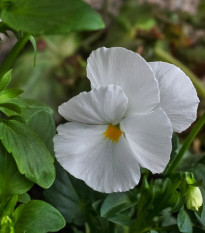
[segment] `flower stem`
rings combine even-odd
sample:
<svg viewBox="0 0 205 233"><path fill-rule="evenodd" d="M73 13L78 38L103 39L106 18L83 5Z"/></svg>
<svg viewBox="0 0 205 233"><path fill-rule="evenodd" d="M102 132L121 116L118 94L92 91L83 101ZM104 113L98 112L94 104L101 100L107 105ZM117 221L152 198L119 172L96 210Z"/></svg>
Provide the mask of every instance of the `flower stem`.
<svg viewBox="0 0 205 233"><path fill-rule="evenodd" d="M155 55L162 60L162 61L171 63L177 66L188 76L189 76L193 83L199 95L203 96L205 99L205 87L204 85L190 69L177 59L173 57L173 56L162 49L156 46L155 50L154 51Z"/></svg>
<svg viewBox="0 0 205 233"><path fill-rule="evenodd" d="M11 70L11 68L15 61L17 57L22 50L26 44L30 37L30 35L26 34L28 35L24 35L22 38L21 37L12 49L11 51L3 62L1 66L0 67L0 79L4 74L4 73L8 71L10 68Z"/></svg>
<svg viewBox="0 0 205 233"><path fill-rule="evenodd" d="M164 174L173 173L176 169L181 161L183 157L183 156L188 149L194 139L198 133L205 123L205 112L195 125L186 139L179 152L174 158L169 167L165 170Z"/></svg>

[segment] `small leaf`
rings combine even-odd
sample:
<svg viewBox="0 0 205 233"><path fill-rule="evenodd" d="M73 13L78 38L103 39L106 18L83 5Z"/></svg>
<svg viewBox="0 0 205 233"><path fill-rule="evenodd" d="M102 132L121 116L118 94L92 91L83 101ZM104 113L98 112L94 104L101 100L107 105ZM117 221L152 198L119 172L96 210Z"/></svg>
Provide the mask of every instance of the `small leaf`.
<svg viewBox="0 0 205 233"><path fill-rule="evenodd" d="M19 194L18 197L18 202L24 203L28 203L31 199L28 193L22 193L24 194Z"/></svg>
<svg viewBox="0 0 205 233"><path fill-rule="evenodd" d="M20 95L23 91L19 89L13 88L9 89L7 89L0 92L0 103L6 103L10 100Z"/></svg>
<svg viewBox="0 0 205 233"><path fill-rule="evenodd" d="M0 196L12 196L12 195L25 193L27 191L32 187L32 183L28 180L21 174L19 172L15 162L11 155L8 154L8 153L4 148L2 144L0 142Z"/></svg>
<svg viewBox="0 0 205 233"><path fill-rule="evenodd" d="M53 163L53 159L51 155L43 142L39 136L34 132L25 124L19 121L15 120L8 120L0 123L0 138L7 151L12 154L17 164L19 171L23 174L30 180L36 183L44 188L48 188L53 183L55 176L55 169Z"/></svg>
<svg viewBox="0 0 205 233"><path fill-rule="evenodd" d="M34 51L34 68L36 64L37 48L37 47L35 39L33 36L30 36L30 41L33 47Z"/></svg>
<svg viewBox="0 0 205 233"><path fill-rule="evenodd" d="M109 218L116 215L116 213L122 212L123 211L136 205L137 201L137 196L136 199L132 197L132 195L131 190L130 192L120 193L113 193L107 196L103 203L102 204L100 211L102 217L104 217Z"/></svg>
<svg viewBox="0 0 205 233"><path fill-rule="evenodd" d="M179 228L180 232L188 233L192 233L193 231L192 223L190 218L186 211L185 211L183 207L182 208L179 213L177 219L177 224Z"/></svg>
<svg viewBox="0 0 205 233"><path fill-rule="evenodd" d="M59 211L47 203L39 200L33 200L25 204L23 204L19 206L16 210L14 214L15 221L14 225L15 233L20 233L24 232L33 233L39 233L56 232L58 231L65 226L65 221L63 217L59 212Z"/></svg>
<svg viewBox="0 0 205 233"><path fill-rule="evenodd" d="M88 30L95 30L103 28L104 24L102 20L98 14L87 4L80 0L51 0L13 0L9 7L3 9L1 15L2 21L9 25L11 27L18 31L26 32L34 35L43 34L56 34L67 33L73 30L75 31Z"/></svg>
<svg viewBox="0 0 205 233"><path fill-rule="evenodd" d="M0 78L0 91L1 91L7 88L11 80L12 72L12 70L10 70L4 74L2 78Z"/></svg>
<svg viewBox="0 0 205 233"><path fill-rule="evenodd" d="M5 115L9 117L19 115L21 115L21 108L17 105L16 104L7 102L8 103L4 103L0 104L0 111L4 113Z"/></svg>

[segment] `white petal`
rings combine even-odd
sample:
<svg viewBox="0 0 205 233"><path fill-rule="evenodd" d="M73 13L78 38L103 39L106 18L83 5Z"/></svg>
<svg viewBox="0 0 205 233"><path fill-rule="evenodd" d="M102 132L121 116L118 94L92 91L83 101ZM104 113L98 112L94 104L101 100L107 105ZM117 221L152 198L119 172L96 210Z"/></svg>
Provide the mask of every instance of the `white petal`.
<svg viewBox="0 0 205 233"><path fill-rule="evenodd" d="M67 171L77 178L84 180L89 186L95 190L106 193L127 191L135 186L139 182L140 176L140 170L138 162L129 147L123 135L119 139L118 143L114 143L110 140L105 138L103 134L107 130L107 125L87 125L79 123L71 122L59 126L57 129L59 134L54 137L54 146L57 160Z"/></svg>
<svg viewBox="0 0 205 233"><path fill-rule="evenodd" d="M110 85L107 87L98 86L89 92L83 92L77 96L62 104L59 108L59 112L66 120L70 121L74 121L89 124L117 124L123 117L127 108L128 100L121 87L112 85Z"/></svg>
<svg viewBox="0 0 205 233"><path fill-rule="evenodd" d="M152 110L159 102L159 94L158 83L156 79L152 70L146 61L138 54L123 48L99 48L91 53L90 57L88 59L87 71L87 75L91 82L92 87L99 85L106 86L110 84L118 85L122 87L125 93L128 98L128 112L148 112Z"/></svg>
<svg viewBox="0 0 205 233"><path fill-rule="evenodd" d="M168 116L172 124L174 132L181 132L187 129L196 119L197 110L199 101L196 91L189 77L179 68L171 64L163 62L152 62L148 64L150 64L152 68L155 73L155 75L159 82L160 94L160 105Z"/></svg>
<svg viewBox="0 0 205 233"><path fill-rule="evenodd" d="M121 130L125 132L125 137L129 143L130 146L138 159L140 166L149 169L153 173L159 173L163 172L170 159L170 155L172 146L171 142L172 134L172 127L170 122L164 111L160 108L153 111L155 112L144 114L133 114L122 120L121 124Z"/></svg>

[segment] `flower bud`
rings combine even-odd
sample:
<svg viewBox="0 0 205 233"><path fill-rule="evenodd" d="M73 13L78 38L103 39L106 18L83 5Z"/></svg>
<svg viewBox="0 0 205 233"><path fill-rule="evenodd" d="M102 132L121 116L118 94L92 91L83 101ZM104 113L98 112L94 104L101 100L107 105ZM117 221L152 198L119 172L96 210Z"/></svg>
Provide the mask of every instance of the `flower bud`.
<svg viewBox="0 0 205 233"><path fill-rule="evenodd" d="M198 209L202 206L203 202L203 198L201 192L199 188L192 185L189 185L189 186L186 197L186 202L187 208L193 210L198 211Z"/></svg>

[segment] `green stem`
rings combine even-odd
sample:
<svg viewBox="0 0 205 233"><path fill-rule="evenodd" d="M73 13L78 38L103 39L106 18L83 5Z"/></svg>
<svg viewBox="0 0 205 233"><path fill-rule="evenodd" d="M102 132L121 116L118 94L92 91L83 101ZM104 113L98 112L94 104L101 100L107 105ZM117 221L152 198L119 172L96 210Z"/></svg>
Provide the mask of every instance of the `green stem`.
<svg viewBox="0 0 205 233"><path fill-rule="evenodd" d="M177 59L175 58L171 55L162 49L158 47L156 47L154 51L155 54L160 60L171 63L179 67L192 81L198 93L199 94L205 98L205 88L204 84L200 81L194 73L181 62Z"/></svg>
<svg viewBox="0 0 205 233"><path fill-rule="evenodd" d="M195 125L186 139L178 154L174 158L172 162L165 172L165 175L169 173L173 173L176 169L181 161L183 157L183 156L190 146L192 142L198 133L205 123L205 112Z"/></svg>
<svg viewBox="0 0 205 233"><path fill-rule="evenodd" d="M30 37L30 35L25 35L21 38L20 38L6 58L0 67L0 79L4 74L4 73L8 71L10 68L11 70L11 68L15 61L17 57L22 50L26 44Z"/></svg>

